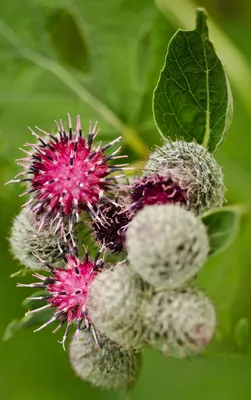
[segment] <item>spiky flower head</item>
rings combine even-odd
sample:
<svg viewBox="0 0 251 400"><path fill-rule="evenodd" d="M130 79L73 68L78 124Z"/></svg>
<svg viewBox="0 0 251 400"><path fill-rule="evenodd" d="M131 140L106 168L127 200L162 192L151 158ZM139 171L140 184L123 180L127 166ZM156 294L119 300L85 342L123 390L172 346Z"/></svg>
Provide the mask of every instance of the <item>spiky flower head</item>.
<svg viewBox="0 0 251 400"><path fill-rule="evenodd" d="M136 178L132 185L131 200L131 208L133 215L139 210L148 205L161 204L175 204L187 207L189 203L187 193L187 188L183 186L178 177L175 180L174 177L170 172L163 176L157 173L153 173L152 175L140 177Z"/></svg>
<svg viewBox="0 0 251 400"><path fill-rule="evenodd" d="M153 176L158 176L158 179L166 179L172 182L174 192L173 196L174 200L178 194L185 193L185 197L189 208L198 214L222 206L224 200L225 189L222 170L212 155L202 146L194 142L175 141L177 142L167 142L161 147L156 149L150 156L145 168L142 179L149 179Z"/></svg>
<svg viewBox="0 0 251 400"><path fill-rule="evenodd" d="M108 269L99 274L90 287L87 305L91 319L99 331L125 348L131 348L138 349L144 347L143 334L143 330L141 314L146 300L150 295L149 286L142 281L140 277L133 273L127 265L121 263L112 269Z"/></svg>
<svg viewBox="0 0 251 400"><path fill-rule="evenodd" d="M26 146L31 146L32 152L23 151L27 154L27 158L19 159L18 164L22 166L25 171L19 174L16 178L20 175L24 175L24 178L19 178L8 182L29 182L30 189L24 193L31 196L27 203L34 212L43 214L43 221L56 222L56 227L63 227L67 219L70 232L72 229L73 223L79 219L79 213L84 210L93 218L98 218L94 211L94 206L97 206L99 201L102 197L106 197L106 193L112 188L111 183L117 185L113 178L107 176L115 171L122 170L125 165L109 165L110 160L126 157L124 156L115 156L121 150L119 148L109 155L105 154L106 150L119 141L120 137L102 147L102 142L95 148L93 148L93 142L99 131L97 128L97 123L92 127L90 123L88 138L83 138L80 117L77 117L76 131L73 132L71 120L69 115L69 129L67 133L61 121L59 125L56 121L58 133L55 136L36 127L38 131L47 136L46 139L42 137L31 129L32 134L38 139L38 144L26 144Z"/></svg>
<svg viewBox="0 0 251 400"><path fill-rule="evenodd" d="M203 350L206 345L208 345L212 338L215 330L216 320L215 309L208 297L200 291L196 291L193 289L188 289L181 291L175 291L159 292L154 295L148 305L145 311L145 333L148 344L160 350L168 356L183 358L193 354L197 354Z"/></svg>
<svg viewBox="0 0 251 400"><path fill-rule="evenodd" d="M24 208L14 219L10 237L9 239L12 253L24 266L33 270L41 269L41 262L33 255L35 254L41 258L46 259L49 263L53 263L59 260L62 255L62 251L65 251L65 243L63 239L59 234L55 234L45 223L43 229L39 229L42 217L38 214L34 214L31 210Z"/></svg>
<svg viewBox="0 0 251 400"><path fill-rule="evenodd" d="M82 379L91 382L94 386L106 389L125 390L132 388L139 374L141 363L141 357L139 353L136 353L132 350L126 350L120 346L103 336L100 337L100 347L97 347L93 341L91 340L87 331L81 331L78 338L79 339L73 338L70 347L70 360L73 368L77 375Z"/></svg>
<svg viewBox="0 0 251 400"><path fill-rule="evenodd" d="M126 245L128 253L128 258L131 268L143 278L147 282L159 288L178 288L195 275L203 265L207 258L209 251L209 242L206 229L200 218L196 217L192 212L175 205L167 204L169 205L160 205L148 206L138 212L131 222L126 234Z"/></svg>
<svg viewBox="0 0 251 400"><path fill-rule="evenodd" d="M124 197L115 197L114 201L101 200L99 207L100 214L102 215L102 221L94 221L92 226L95 234L95 238L113 253L119 253L125 250L125 234L127 227L131 220L132 214L127 208L126 202L129 203L128 195L125 192Z"/></svg>
<svg viewBox="0 0 251 400"><path fill-rule="evenodd" d="M104 266L104 260L99 258L102 248L97 254L94 260L90 260L87 251L84 259L80 260L69 247L69 252L64 256L65 268L55 268L45 261L39 258L45 269L50 271L50 275L47 276L36 273L32 275L40 281L29 284L18 284L18 287L27 287L41 289L46 291L44 296L34 297L28 299L33 300L42 300L46 302L46 305L34 310L28 311L26 315L48 308L52 308L54 312L51 318L44 324L34 331L41 330L55 321L60 321L58 329L66 322L66 329L62 343L64 345L70 327L73 322L77 322L77 335L82 326L92 329L93 335L97 342L97 339L94 328L89 317L86 302L90 285L100 271Z"/></svg>

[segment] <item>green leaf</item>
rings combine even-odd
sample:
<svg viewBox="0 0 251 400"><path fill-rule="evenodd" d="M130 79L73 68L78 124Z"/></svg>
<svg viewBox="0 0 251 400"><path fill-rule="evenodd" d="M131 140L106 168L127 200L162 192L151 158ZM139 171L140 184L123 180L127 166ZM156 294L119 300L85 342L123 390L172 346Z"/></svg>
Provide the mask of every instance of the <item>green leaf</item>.
<svg viewBox="0 0 251 400"><path fill-rule="evenodd" d="M44 291L45 290L41 290L33 293L32 294L29 298L25 298L22 302L22 306L26 308L26 309L33 310L38 308L39 307L46 305L46 301L44 299L42 300L34 300L34 298L48 295L48 292Z"/></svg>
<svg viewBox="0 0 251 400"><path fill-rule="evenodd" d="M32 274L33 271L31 269L25 268L23 268L14 273L10 275L10 278L22 278L27 276L28 275Z"/></svg>
<svg viewBox="0 0 251 400"><path fill-rule="evenodd" d="M8 324L5 330L3 337L3 341L7 341L13 337L15 332L18 328L17 328L19 321L16 319L14 319Z"/></svg>
<svg viewBox="0 0 251 400"><path fill-rule="evenodd" d="M242 29L238 29L238 40L233 40L234 36L235 26L230 23L227 28L227 33L225 30L223 24L219 24L210 16L208 23L210 31L210 36L226 68L230 80L238 96L242 103L242 105L250 116L251 100L250 96L251 88L251 78L250 59L241 51L244 45L248 27L242 26ZM181 0L177 1L155 0L156 5L163 13L169 21L179 28L190 29L194 19L194 13L195 5L193 0ZM243 4L238 1L238 5ZM243 13L245 13L244 8L242 9Z"/></svg>
<svg viewBox="0 0 251 400"><path fill-rule="evenodd" d="M179 30L173 37L169 44L165 64L154 92L153 103L153 109L155 121L162 137L169 137L174 140L181 137L186 141L196 140L200 144L207 148L210 152L214 152L224 139L232 119L232 96L228 80L223 66L215 51L213 46L208 37L207 17L202 9L198 9L197 14L196 28L192 31Z"/></svg>
<svg viewBox="0 0 251 400"><path fill-rule="evenodd" d="M8 326L6 328L4 333L3 340L6 341L10 339L14 336L14 334L21 330L28 329L26 328L34 327L34 328L44 324L45 323L50 319L52 314L52 310L50 309L46 309L36 313L25 316L19 320L16 319L10 322Z"/></svg>
<svg viewBox="0 0 251 400"><path fill-rule="evenodd" d="M26 329L32 327L37 327L42 325L48 321L51 318L53 310L49 308L27 315L26 315L19 320L15 319L10 322L6 328L4 333L3 340L6 341L12 338L18 331ZM44 300L36 300L33 298L47 295L45 291L37 291L31 295L30 298L23 300L22 305L27 309L31 310L35 310L47 304Z"/></svg>
<svg viewBox="0 0 251 400"><path fill-rule="evenodd" d="M203 223L206 225L210 243L210 255L215 254L223 250L228 246L229 246L234 239L237 233L238 229L239 216L237 211L233 208L224 208L226 209L221 209L205 214L202 218Z"/></svg>

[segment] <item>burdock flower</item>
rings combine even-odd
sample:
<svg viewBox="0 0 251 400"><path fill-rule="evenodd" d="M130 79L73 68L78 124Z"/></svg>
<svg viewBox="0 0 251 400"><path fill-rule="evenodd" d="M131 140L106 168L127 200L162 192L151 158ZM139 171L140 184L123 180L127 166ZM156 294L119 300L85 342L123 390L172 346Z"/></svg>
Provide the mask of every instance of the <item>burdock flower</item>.
<svg viewBox="0 0 251 400"><path fill-rule="evenodd" d="M41 263L36 256L45 260L49 263L55 264L61 261L62 253L67 251L66 242L59 232L54 232L47 221L41 227L41 220L43 216L38 213L33 213L29 208L23 208L19 214L14 219L9 239L10 245L10 249L14 257L20 261L24 266L33 270L38 270L42 267ZM81 221L73 226L74 239L70 234L66 235L73 245L80 244L90 235L86 225Z"/></svg>
<svg viewBox="0 0 251 400"><path fill-rule="evenodd" d="M91 382L94 386L109 389L118 389L127 390L132 388L138 377L140 371L141 361L141 355L131 350L127 350L102 335L100 339L101 346L97 347L95 343L91 340L87 331L81 331L78 338L79 339L73 338L70 347L70 360L73 368L77 375L83 380Z"/></svg>
<svg viewBox="0 0 251 400"><path fill-rule="evenodd" d="M66 220L71 232L74 222L79 220L79 213L84 210L94 219L101 221L102 217L98 216L94 209L98 204L101 198L110 198L105 194L116 185L115 177L107 177L113 172L122 170L126 164L110 165L111 160L127 157L115 155L120 151L120 147L108 156L104 153L122 138L119 137L108 144L102 147L102 142L94 149L93 142L99 132L96 122L94 126L90 124L88 138L83 138L80 117L77 117L76 131L73 132L71 120L69 115L69 129L67 133L61 121L57 125L58 133L53 135L35 127L48 138L43 138L31 129L32 134L38 139L38 144L25 144L31 146L32 152L22 150L27 154L27 158L19 159L18 163L26 170L17 175L15 180L8 182L29 182L29 188L23 195L28 194L32 196L26 204L35 212L43 214L41 226L47 221L51 223L55 221L56 228L63 228ZM24 178L18 178L21 174Z"/></svg>
<svg viewBox="0 0 251 400"><path fill-rule="evenodd" d="M55 234L46 222L40 230L39 228L42 216L34 213L29 209L23 208L19 215L15 217L11 231L11 234L9 239L12 253L24 266L33 270L41 269L41 263L35 255L45 260L49 263L57 262L62 256L62 250L66 251L65 244L63 237L59 234ZM75 227L74 232L77 231Z"/></svg>
<svg viewBox="0 0 251 400"><path fill-rule="evenodd" d="M192 289L180 290L155 293L145 310L144 319L146 340L148 344L160 350L168 356L183 358L193 354L199 354L211 340L215 331L216 319L215 309L209 298L203 292Z"/></svg>
<svg viewBox="0 0 251 400"><path fill-rule="evenodd" d="M174 178L173 174L168 172L165 176L162 176L157 173L147 176L136 178L132 186L131 199L132 203L130 208L134 213L142 208L147 205L162 204L175 204L187 207L189 203L187 194L188 188L182 186L182 182L179 181L178 177Z"/></svg>
<svg viewBox="0 0 251 400"><path fill-rule="evenodd" d="M126 264L120 263L112 269L107 269L99 274L90 287L89 295L87 301L87 305L91 319L98 330L112 340L116 342L125 348L130 349L141 349L144 345L144 330L141 317L146 302L151 295L151 289L138 275L134 274Z"/></svg>
<svg viewBox="0 0 251 400"><path fill-rule="evenodd" d="M137 193L137 186L142 187L141 191L144 197L144 204L154 204L149 202L149 182L152 182L151 190L150 194L152 198L159 199L158 203L171 203L185 205L196 213L199 214L214 208L221 207L224 201L224 197L225 189L222 170L212 155L202 146L194 142L175 141L177 142L167 142L161 147L156 149L150 156L143 173L142 183L136 180L135 194L134 195L136 203L140 205L140 198Z"/></svg>
<svg viewBox="0 0 251 400"><path fill-rule="evenodd" d="M98 338L94 327L89 317L86 306L86 302L90 285L100 271L104 266L104 260L99 258L102 248L97 254L94 260L90 260L87 251L84 259L80 260L70 249L69 253L64 256L65 268L55 268L48 263L40 259L41 262L51 274L47 277L36 272L33 276L37 278L39 282L28 284L18 284L18 287L26 287L43 289L47 292L43 296L28 298L34 300L44 300L47 304L35 310L28 311L27 315L47 308L51 308L55 310L51 318L44 324L34 331L41 330L55 321L59 321L58 330L66 321L67 327L62 341L63 347L71 325L75 321L77 325L77 334L82 327L91 329L95 340L98 344Z"/></svg>
<svg viewBox="0 0 251 400"><path fill-rule="evenodd" d="M132 213L127 209L130 199L127 193L124 193L124 196L116 196L113 202L109 201L105 199L100 201L99 207L100 213L103 218L102 222L97 220L93 222L92 226L94 230L95 237L99 242L103 244L113 253L119 253L125 250L125 233L129 223L131 222Z"/></svg>
<svg viewBox="0 0 251 400"><path fill-rule="evenodd" d="M131 222L126 234L126 245L128 253L128 259L133 270L141 276L144 280L158 288L166 288L170 289L179 287L196 275L206 261L209 251L209 242L206 228L200 218L196 217L192 212L175 205L167 204L169 205L158 205L148 206L138 212Z"/></svg>

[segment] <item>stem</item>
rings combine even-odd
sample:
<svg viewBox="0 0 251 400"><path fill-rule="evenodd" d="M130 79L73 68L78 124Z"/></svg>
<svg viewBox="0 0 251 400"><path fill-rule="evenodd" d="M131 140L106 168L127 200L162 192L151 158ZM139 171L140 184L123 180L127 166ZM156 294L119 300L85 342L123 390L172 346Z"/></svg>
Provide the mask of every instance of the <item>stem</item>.
<svg viewBox="0 0 251 400"><path fill-rule="evenodd" d="M22 56L43 68L51 72L55 75L76 94L81 100L89 105L96 111L114 128L121 133L126 143L140 156L145 156L146 154L147 148L145 144L134 130L122 122L114 112L84 88L72 75L69 71L53 60L49 59L27 47L25 45L17 34L0 18L0 32L18 51Z"/></svg>
<svg viewBox="0 0 251 400"><path fill-rule="evenodd" d="M230 78L244 104L249 112L251 108L251 72L249 64L242 53L225 33L213 22L210 17L208 20L210 38L213 42L225 65ZM157 6L166 16L170 20L175 23L175 25L181 26L185 29L191 29L194 24L195 12L197 7L192 0L177 0L173 1L167 0L154 0Z"/></svg>

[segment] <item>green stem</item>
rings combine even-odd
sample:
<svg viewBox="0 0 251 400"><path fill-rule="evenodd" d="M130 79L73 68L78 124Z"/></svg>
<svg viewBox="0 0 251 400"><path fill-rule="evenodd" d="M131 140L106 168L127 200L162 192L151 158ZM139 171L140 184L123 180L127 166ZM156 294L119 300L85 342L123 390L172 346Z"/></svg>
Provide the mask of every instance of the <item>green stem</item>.
<svg viewBox="0 0 251 400"><path fill-rule="evenodd" d="M242 53L225 33L209 18L208 23L210 35L210 38L214 43L218 53L222 59L225 65L230 78L245 106L250 112L251 106L251 70L248 62ZM155 2L158 7L166 16L170 20L175 24L189 30L194 26L195 14L197 6L192 0L177 0L173 1L167 0L155 0Z"/></svg>
<svg viewBox="0 0 251 400"><path fill-rule="evenodd" d="M103 117L105 121L115 129L120 132L123 137L125 142L140 156L145 156L146 154L147 148L145 144L138 135L137 132L132 129L122 122L115 113L83 87L72 75L69 71L53 60L47 58L25 46L19 36L0 18L0 32L19 52L22 56L43 68L51 72L55 75L76 94L81 100L89 105Z"/></svg>

